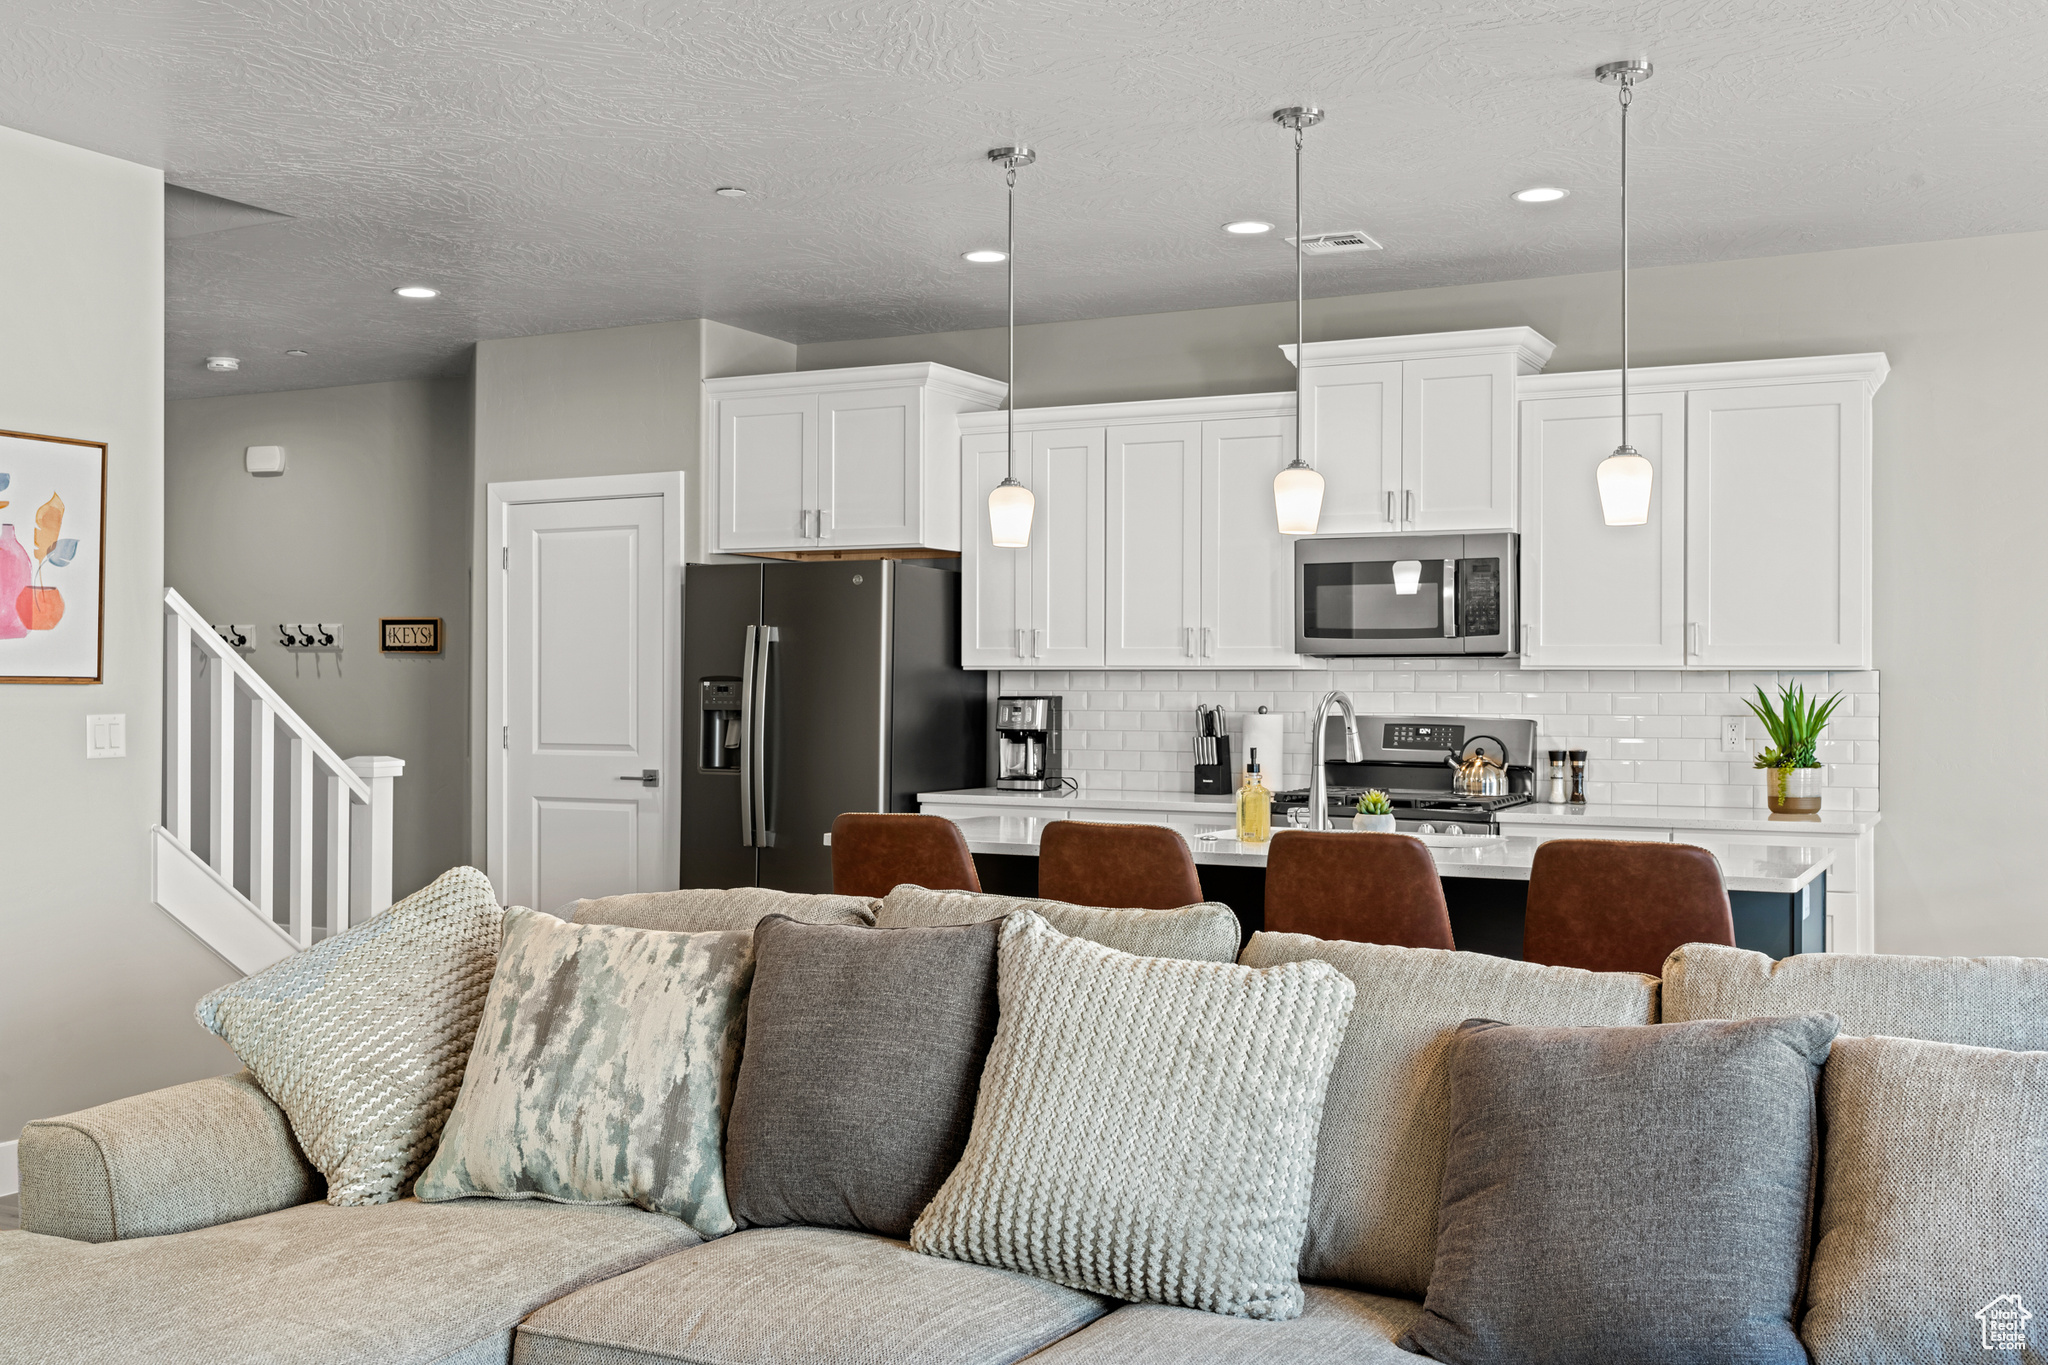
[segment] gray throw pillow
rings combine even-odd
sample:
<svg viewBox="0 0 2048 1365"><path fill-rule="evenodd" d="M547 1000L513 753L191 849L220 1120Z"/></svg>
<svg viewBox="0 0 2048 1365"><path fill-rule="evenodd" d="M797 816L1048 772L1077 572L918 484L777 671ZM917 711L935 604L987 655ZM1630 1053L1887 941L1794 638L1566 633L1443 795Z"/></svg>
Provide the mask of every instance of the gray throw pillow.
<svg viewBox="0 0 2048 1365"><path fill-rule="evenodd" d="M1527 1027L1467 1020L1450 1048L1452 1132L1442 1189L1436 1259L1423 1313L1399 1343L1450 1365L1528 1365L1656 1362L1660 1365L1807 1365L1793 1322L1806 1257L1818 1140L1816 1081L1839 1025L1833 1015L1610 1028Z"/></svg>
<svg viewBox="0 0 2048 1365"><path fill-rule="evenodd" d="M987 893L929 889L906 883L893 889L883 901L875 922L879 927L954 925L999 920L1019 911L1029 911L1046 920L1058 932L1140 956L1221 962L1235 961L1240 945L1240 923L1231 907L1216 901L1168 909L1105 908L1076 905L1058 901Z"/></svg>
<svg viewBox="0 0 2048 1365"><path fill-rule="evenodd" d="M955 927L885 929L805 924L772 914L755 929L756 971L748 1009L747 1038L726 1138L726 1189L736 1218L748 1227L796 1224L854 1229L902 1239L955 1165L968 1138L983 1066L997 1024L996 947L1001 921Z"/></svg>

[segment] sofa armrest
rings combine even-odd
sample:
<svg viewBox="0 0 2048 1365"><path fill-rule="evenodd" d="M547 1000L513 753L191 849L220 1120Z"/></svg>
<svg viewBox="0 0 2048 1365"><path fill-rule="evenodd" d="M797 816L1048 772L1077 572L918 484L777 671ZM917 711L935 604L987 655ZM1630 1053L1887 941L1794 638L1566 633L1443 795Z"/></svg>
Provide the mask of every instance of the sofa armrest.
<svg viewBox="0 0 2048 1365"><path fill-rule="evenodd" d="M302 1155L285 1115L246 1072L167 1088L26 1125L18 1143L21 1229L90 1243L175 1233L241 1219L307 1202L322 1195L325 1183Z"/></svg>

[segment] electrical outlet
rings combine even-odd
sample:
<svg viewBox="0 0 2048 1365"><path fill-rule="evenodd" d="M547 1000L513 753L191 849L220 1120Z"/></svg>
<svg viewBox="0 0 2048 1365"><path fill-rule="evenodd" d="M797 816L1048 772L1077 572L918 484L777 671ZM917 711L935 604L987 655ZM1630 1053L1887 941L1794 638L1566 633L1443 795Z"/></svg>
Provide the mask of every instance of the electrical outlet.
<svg viewBox="0 0 2048 1365"><path fill-rule="evenodd" d="M1721 729L1721 748L1724 753L1738 753L1744 751L1744 724L1741 717L1723 717Z"/></svg>

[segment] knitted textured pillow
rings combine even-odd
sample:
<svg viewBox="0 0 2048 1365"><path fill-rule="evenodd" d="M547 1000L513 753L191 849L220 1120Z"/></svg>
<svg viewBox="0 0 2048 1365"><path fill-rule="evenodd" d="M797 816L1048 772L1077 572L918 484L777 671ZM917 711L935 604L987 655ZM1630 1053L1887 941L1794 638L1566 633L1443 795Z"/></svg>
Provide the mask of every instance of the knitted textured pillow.
<svg viewBox="0 0 2048 1365"><path fill-rule="evenodd" d="M503 915L488 878L474 868L452 869L370 921L204 997L195 1010L201 1025L226 1040L287 1117L304 1153L327 1179L329 1204L375 1204L402 1198L432 1153L457 1094L495 963Z"/></svg>
<svg viewBox="0 0 2048 1365"><path fill-rule="evenodd" d="M1268 968L1135 956L1059 933L1037 915L1021 911L1005 920L998 947L999 1020L963 1158L912 1229L911 1245L920 1252L1018 1271L1084 1291L1260 1319L1295 1318L1304 1304L1296 1267L1305 1230L1324 1092L1353 1003L1354 985L1328 963L1308 961Z"/></svg>

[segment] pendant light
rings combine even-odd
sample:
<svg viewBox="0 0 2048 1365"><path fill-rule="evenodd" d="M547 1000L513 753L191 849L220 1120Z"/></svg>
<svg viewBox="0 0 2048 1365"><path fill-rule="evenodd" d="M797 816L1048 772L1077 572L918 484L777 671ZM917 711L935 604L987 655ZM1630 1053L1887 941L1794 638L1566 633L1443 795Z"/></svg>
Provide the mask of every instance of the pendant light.
<svg viewBox="0 0 2048 1365"><path fill-rule="evenodd" d="M1296 441L1293 461L1277 474L1273 485L1278 531L1284 535L1313 535L1317 532L1326 481L1306 460L1303 451L1306 436L1305 329L1302 205L1303 130L1322 121L1325 114L1318 108L1302 106L1275 110L1273 120L1293 132L1295 156L1294 236L1297 304L1296 389Z"/></svg>
<svg viewBox="0 0 2048 1365"><path fill-rule="evenodd" d="M1621 154L1620 159L1622 250L1621 289L1622 356L1621 377L1621 442L1597 467L1597 480L1605 525L1614 526L1642 525L1648 521L1654 474L1652 463L1628 443L1629 302L1629 265L1627 144L1628 118L1634 87L1654 74L1651 62L1633 59L1602 64L1594 73L1601 82L1618 84L1621 116Z"/></svg>
<svg viewBox="0 0 2048 1365"><path fill-rule="evenodd" d="M1032 492L1015 476L1014 410L1015 406L1015 253L1014 194L1017 169L1034 163L1036 154L1026 146L1011 146L988 150L987 159L1005 168L1008 197L1006 260L1008 363L1006 374L1006 476L989 496L989 521L993 546L1000 548L1026 548L1029 544L1035 502Z"/></svg>

